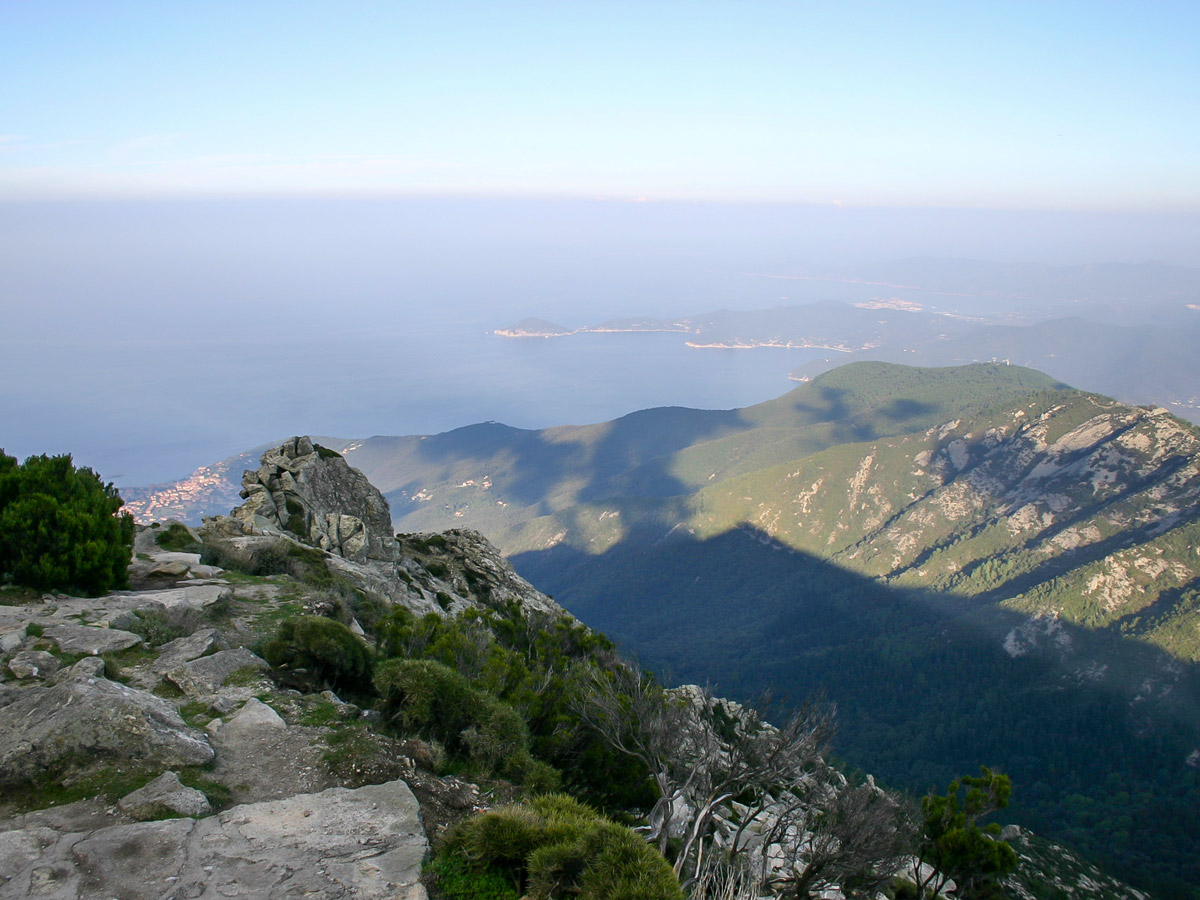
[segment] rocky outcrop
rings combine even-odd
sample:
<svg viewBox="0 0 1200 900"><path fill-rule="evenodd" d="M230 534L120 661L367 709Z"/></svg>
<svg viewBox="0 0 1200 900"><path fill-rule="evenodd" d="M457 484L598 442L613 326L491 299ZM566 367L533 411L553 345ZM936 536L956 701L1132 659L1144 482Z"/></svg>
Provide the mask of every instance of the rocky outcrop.
<svg viewBox="0 0 1200 900"><path fill-rule="evenodd" d="M249 650L238 648L220 651L211 655L198 658L167 671L166 678L191 697L201 697L215 693L234 673L244 670L248 672L262 672L268 668L267 663Z"/></svg>
<svg viewBox="0 0 1200 900"><path fill-rule="evenodd" d="M132 818L142 821L166 818L173 815L197 817L210 814L212 809L206 795L196 789L182 785L176 772L169 771L121 799L118 804L119 809Z"/></svg>
<svg viewBox="0 0 1200 900"><path fill-rule="evenodd" d="M185 725L175 707L163 699L105 678L103 660L88 658L62 673L58 685L33 685L19 692L12 702L0 708L0 785L19 783L80 760L92 762L99 758L138 761L141 765L167 767L205 764L213 759L214 751L203 734Z"/></svg>
<svg viewBox="0 0 1200 900"><path fill-rule="evenodd" d="M315 444L307 437L293 437L278 447L263 454L260 467L244 474L241 496L246 502L231 513L231 518L240 524L243 533L282 533L354 562L378 561L393 562L396 557L389 508L381 493L356 469L349 466L339 454Z"/></svg>
<svg viewBox="0 0 1200 900"><path fill-rule="evenodd" d="M494 544L477 531L469 529L453 529L440 533L398 535L397 540L400 553L398 568L413 586L423 584L426 593L441 594L443 598L441 608L451 612L477 605L501 608L514 601L528 612L554 616L566 615L561 607L519 575Z"/></svg>
<svg viewBox="0 0 1200 900"><path fill-rule="evenodd" d="M424 900L426 894L418 879L427 844L414 796L403 781L352 789L337 788L280 800L235 806L222 814L201 819L183 818L74 832L45 827L0 832L0 899L40 896L65 900L148 900L166 897L291 898L295 897Z"/></svg>

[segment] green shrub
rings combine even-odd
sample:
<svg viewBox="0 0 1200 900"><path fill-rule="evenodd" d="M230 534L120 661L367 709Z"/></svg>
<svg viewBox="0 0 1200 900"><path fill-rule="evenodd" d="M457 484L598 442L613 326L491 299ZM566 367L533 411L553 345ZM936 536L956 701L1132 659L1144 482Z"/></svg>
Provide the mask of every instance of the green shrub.
<svg viewBox="0 0 1200 900"><path fill-rule="evenodd" d="M128 571L134 535L134 523L130 515L118 513L124 503L112 483L106 484L89 468L75 468L70 456L30 456L22 463L0 451L0 579L40 590L72 590L95 595L128 586Z"/></svg>
<svg viewBox="0 0 1200 900"><path fill-rule="evenodd" d="M460 853L446 853L432 860L425 870L436 886L438 895L446 900L518 900L519 894L512 879L494 868L476 868Z"/></svg>
<svg viewBox="0 0 1200 900"><path fill-rule="evenodd" d="M188 616L173 616L164 610L154 609L139 610L134 615L135 621L126 624L125 629L139 636L152 647L156 647L195 631L194 622L187 622ZM200 615L197 611L196 618Z"/></svg>
<svg viewBox="0 0 1200 900"><path fill-rule="evenodd" d="M154 535L155 542L161 548L168 551L200 553L202 546L188 528L180 522L172 522L165 528L159 528Z"/></svg>
<svg viewBox="0 0 1200 900"><path fill-rule="evenodd" d="M281 538L269 541L260 541L249 547L240 546L226 541L213 541L204 545L201 551L201 563L253 576L287 575L314 587L327 588L336 586L335 578L329 569L322 551L316 548L301 545L289 540Z"/></svg>
<svg viewBox="0 0 1200 900"><path fill-rule="evenodd" d="M567 896L591 900L670 900L684 896L668 862L633 831L610 820L565 794L550 794L525 803L497 808L460 824L448 837L440 857L460 856L479 872L500 870L512 876L532 900L549 900Z"/></svg>
<svg viewBox="0 0 1200 900"><path fill-rule="evenodd" d="M487 773L500 772L518 781L526 773L536 774L544 781L547 775L530 764L528 727L520 714L493 694L474 688L463 674L434 660L391 659L377 667L374 681L385 723L402 733L415 732L443 744L452 756L470 763Z"/></svg>
<svg viewBox="0 0 1200 900"><path fill-rule="evenodd" d="M282 621L275 636L262 646L263 658L274 668L288 670L288 680L299 681L311 690L330 689L347 696L360 697L370 693L373 656L371 649L346 626L334 620L316 616L301 616Z"/></svg>

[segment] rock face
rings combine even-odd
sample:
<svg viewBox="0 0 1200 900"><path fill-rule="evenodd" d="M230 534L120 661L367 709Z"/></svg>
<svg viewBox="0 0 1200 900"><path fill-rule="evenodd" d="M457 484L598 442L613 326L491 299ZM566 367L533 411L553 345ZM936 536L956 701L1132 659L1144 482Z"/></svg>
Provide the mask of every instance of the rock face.
<svg viewBox="0 0 1200 900"><path fill-rule="evenodd" d="M208 799L200 790L184 786L175 772L169 771L143 787L123 797L118 804L122 812L141 821L163 818L173 815L194 817L206 815L212 812Z"/></svg>
<svg viewBox="0 0 1200 900"><path fill-rule="evenodd" d="M13 701L0 709L0 785L17 783L80 758L138 759L144 763L166 767L204 764L213 759L214 752L203 734L186 726L176 709L163 699L102 677L103 661L87 658L61 674L59 683L52 686L34 685L20 692Z"/></svg>
<svg viewBox="0 0 1200 900"><path fill-rule="evenodd" d="M283 533L352 561L361 563L370 560L393 562L396 557L389 508L381 493L357 469L351 468L339 454L315 444L307 437L293 437L277 448L266 452L258 469L244 473L241 496L247 501L230 515L240 523L245 533Z"/></svg>
<svg viewBox="0 0 1200 900"><path fill-rule="evenodd" d="M231 675L241 669L267 670L268 666L260 657L243 648L222 651L184 663L178 667L167 672L166 677L186 694L193 697L201 697L215 693Z"/></svg>
<svg viewBox="0 0 1200 900"><path fill-rule="evenodd" d="M418 879L427 844L414 796L402 780L351 790L340 788L273 801L236 806L217 816L200 819L184 818L111 827L80 833L46 827L0 832L0 898L48 897L63 900L147 900L166 897L290 898L294 897L423 900L427 896Z"/></svg>

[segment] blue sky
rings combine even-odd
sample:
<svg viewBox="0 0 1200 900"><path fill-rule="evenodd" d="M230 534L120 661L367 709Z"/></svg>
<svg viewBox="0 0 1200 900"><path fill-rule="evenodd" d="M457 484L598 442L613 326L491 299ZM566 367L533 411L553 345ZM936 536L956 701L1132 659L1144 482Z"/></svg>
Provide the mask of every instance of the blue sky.
<svg viewBox="0 0 1200 900"><path fill-rule="evenodd" d="M528 3L74 2L0 2L0 198L186 194L439 194L641 199L767 200L821 204L1200 212L1200 3L1005 2L1001 3L541 2Z"/></svg>

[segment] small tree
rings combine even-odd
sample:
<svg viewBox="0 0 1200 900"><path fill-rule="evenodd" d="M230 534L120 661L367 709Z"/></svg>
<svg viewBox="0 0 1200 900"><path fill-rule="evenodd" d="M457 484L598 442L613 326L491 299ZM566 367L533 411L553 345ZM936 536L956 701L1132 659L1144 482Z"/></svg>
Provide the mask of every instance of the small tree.
<svg viewBox="0 0 1200 900"><path fill-rule="evenodd" d="M1012 787L1009 777L982 766L980 776L965 776L951 783L945 796L931 793L921 800L924 816L923 831L914 868L920 897L936 896L951 878L955 881L958 897L973 897L1014 869L1017 863L1017 855L1008 843L999 839L1001 828L996 822L980 827L979 819L1008 805ZM921 879L921 863L930 865L930 874Z"/></svg>
<svg viewBox="0 0 1200 900"><path fill-rule="evenodd" d="M0 451L0 577L39 590L68 589L95 595L126 587L134 533L133 518L119 512L124 503L112 483L105 484L90 468L75 468L71 456L30 456L22 464Z"/></svg>
<svg viewBox="0 0 1200 900"><path fill-rule="evenodd" d="M857 784L813 783L811 791L789 794L789 801L776 811L764 843L779 845L787 865L777 873L763 876L763 886L772 885L783 900L803 900L819 890L833 887L867 896L877 893L892 879L904 856L911 852L913 832L907 812L900 800L871 783Z"/></svg>
<svg viewBox="0 0 1200 900"><path fill-rule="evenodd" d="M756 711L714 698L707 690L692 687L664 690L651 676L621 666L611 671L592 670L588 690L581 693L575 706L580 717L616 750L639 760L652 772L659 796L649 816L648 837L666 854L671 836L682 840L674 862L674 871L690 882L702 870L705 840L710 836L718 809L737 797L746 798L748 809L733 843L735 851L745 828L773 805L772 793L780 787L801 782L820 762L832 729L830 717L813 707L806 707L791 716L778 728L766 723Z"/></svg>

